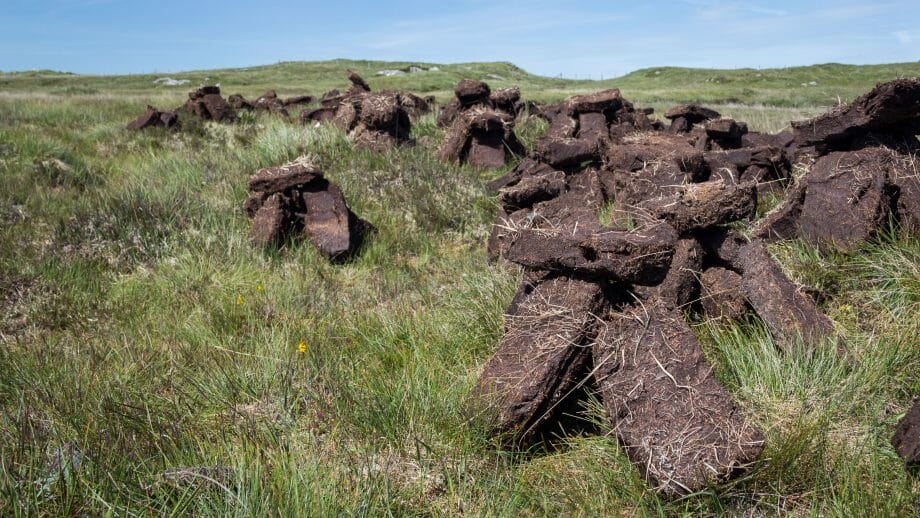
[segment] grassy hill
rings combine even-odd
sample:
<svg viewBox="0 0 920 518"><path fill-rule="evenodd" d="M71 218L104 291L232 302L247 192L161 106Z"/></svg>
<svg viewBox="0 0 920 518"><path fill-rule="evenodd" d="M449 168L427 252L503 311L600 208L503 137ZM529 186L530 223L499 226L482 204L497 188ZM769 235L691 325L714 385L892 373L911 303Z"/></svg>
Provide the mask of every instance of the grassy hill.
<svg viewBox="0 0 920 518"><path fill-rule="evenodd" d="M46 71L0 74L0 91L30 91L54 94L114 94L184 92L184 87L155 86L153 81L161 77L189 80L191 85L219 82L226 92L258 95L271 87L282 93L303 93L320 94L333 88L347 88L345 71L350 68L365 77L374 89L405 89L447 98L459 79L471 77L484 80L494 87L519 85L526 98L555 100L578 91L587 91L616 86L630 99L641 102L688 102L761 104L789 107L829 106L840 100L851 100L878 82L908 76L920 76L920 62L883 65L852 65L830 64L778 69L746 69L728 70L667 67L638 70L622 77L600 81L562 79L533 75L512 64L499 62L490 63L434 64L430 63L335 60L318 62L288 62L248 68L117 76L88 76ZM383 70L407 70L418 66L426 71L390 77L378 75Z"/></svg>
<svg viewBox="0 0 920 518"><path fill-rule="evenodd" d="M336 60L227 70L123 76L84 76L44 71L0 75L0 515L573 515L909 515L916 510L920 473L905 470L889 444L894 424L920 386L920 237L892 231L851 254L823 253L795 240L771 248L792 277L817 295L822 308L846 335L852 364L827 351L780 353L760 321L693 323L717 376L768 441L763 458L744 479L674 501L653 494L609 433L568 436L538 451L510 451L492 442L467 412L470 388L502 334L502 315L520 279L520 271L488 264L484 246L498 207L483 184L503 171L481 171L439 162L434 157L443 135L429 115L412 128L419 145L382 154L355 149L346 137L329 127L307 127L266 114L232 125L194 124L182 132L127 133L123 127L149 103L168 108L180 104L190 88L153 85L158 76L221 84L225 93L317 94L346 86L345 68L357 69L375 89L399 88L446 97L459 77L479 77L495 87L519 83L526 97L547 100L614 85L641 106L700 100L763 130L775 130L892 77L920 74L920 64L856 67L829 65L779 70L647 69L601 83L538 77L504 62L443 65ZM330 265L307 243L290 243L279 250L259 251L248 244L249 221L242 212L247 177L257 169L285 162L309 154L340 187L356 212L379 228L357 259L344 265ZM530 147L546 125L530 120L516 129ZM440 69L388 78L375 73L414 65ZM597 399L587 400L584 413L603 430L605 425Z"/></svg>

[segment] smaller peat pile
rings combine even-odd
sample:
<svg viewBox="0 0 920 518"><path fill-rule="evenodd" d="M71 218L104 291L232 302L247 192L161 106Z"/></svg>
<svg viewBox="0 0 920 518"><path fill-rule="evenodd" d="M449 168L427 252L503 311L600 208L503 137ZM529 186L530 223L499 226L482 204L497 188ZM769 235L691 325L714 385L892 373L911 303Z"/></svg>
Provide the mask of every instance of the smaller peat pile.
<svg viewBox="0 0 920 518"><path fill-rule="evenodd" d="M289 117L289 113L288 109L311 104L314 100L313 96L306 95L302 95L285 98L278 97L276 90L270 90L265 93L253 101L248 100L240 94L234 94L228 97L228 104L235 110L240 111L267 112L281 115L285 117Z"/></svg>
<svg viewBox="0 0 920 518"><path fill-rule="evenodd" d="M296 96L284 99L280 98L274 90L270 90L254 101L249 101L239 94L233 94L226 100L222 97L218 86L205 86L189 93L189 100L174 111L161 111L148 105L147 110L134 121L127 125L127 129L136 130L154 127L179 128L179 114L184 114L206 120L221 122L238 122L238 111L248 111L276 113L288 117L288 108L310 104L314 99L310 96Z"/></svg>
<svg viewBox="0 0 920 518"><path fill-rule="evenodd" d="M638 131L659 131L662 127L660 123L651 121L648 117L652 110L640 111L622 97L619 89L610 89L594 93L571 97L560 103L544 107L541 113L550 123L546 135L535 145L534 158L552 167L568 171L578 170L589 164L597 164L610 144L631 133Z"/></svg>
<svg viewBox="0 0 920 518"><path fill-rule="evenodd" d="M881 84L852 103L843 105L813 119L794 123L792 145L801 161L813 162L808 172L789 193L784 204L765 218L754 230L754 236L770 240L799 237L819 246L850 250L874 236L881 227L891 221L920 230L920 164L918 154L920 146L916 136L920 131L920 77Z"/></svg>
<svg viewBox="0 0 920 518"><path fill-rule="evenodd" d="M678 105L666 111L664 116L670 121L669 130L673 133L690 133L694 126L707 121L720 118L720 114L715 111L696 104L691 103Z"/></svg>
<svg viewBox="0 0 920 518"><path fill-rule="evenodd" d="M177 110L181 113L188 113L194 115L203 120L209 120L219 122L237 122L238 118L235 111L226 100L222 97L218 86L205 86L189 93L189 100Z"/></svg>
<svg viewBox="0 0 920 518"><path fill-rule="evenodd" d="M495 168L503 166L511 157L524 155L525 150L514 132L514 127L520 100L520 91L515 87L497 90L493 93L487 84L481 81L466 79L460 81L455 89L455 96L442 110L438 118L438 126L448 128L446 136L439 153L439 159L446 161L456 161L484 168Z"/></svg>
<svg viewBox="0 0 920 518"><path fill-rule="evenodd" d="M320 108L304 110L299 117L304 124L331 121L337 116L339 109L343 106L359 104L364 95L372 92L367 82L357 73L349 70L347 76L351 85L347 91L343 93L336 89L327 92L320 98ZM432 98L423 98L409 92L386 92L379 92L391 95L398 94L400 107L412 120L431 111Z"/></svg>
<svg viewBox="0 0 920 518"><path fill-rule="evenodd" d="M180 127L177 112L162 111L150 105L148 105L145 111L135 120L129 123L125 128L131 130L142 130L147 128L158 127L170 129L177 129Z"/></svg>
<svg viewBox="0 0 920 518"><path fill-rule="evenodd" d="M300 117L302 123L306 124L326 121L330 121L335 117L337 110L342 103L352 98L371 91L371 88L363 78L355 72L348 70L347 76L351 86L344 94L336 89L326 92L320 99L320 108L308 109L301 112Z"/></svg>
<svg viewBox="0 0 920 518"><path fill-rule="evenodd" d="M411 123L409 114L402 102L403 96L398 92L364 92L342 101L338 106L332 121L336 127L350 136L358 146L377 151L383 151L410 142Z"/></svg>
<svg viewBox="0 0 920 518"><path fill-rule="evenodd" d="M251 194L244 204L244 210L253 220L251 240L256 246L268 246L280 244L290 237L306 236L325 258L333 262L344 261L354 254L367 234L374 228L350 210L339 187L326 179L318 168L303 161L297 161L286 165L261 169L249 179L248 187Z"/></svg>
<svg viewBox="0 0 920 518"><path fill-rule="evenodd" d="M464 79L457 84L454 91L455 95L441 110L437 119L437 126L443 128L448 128L465 112L476 108L491 109L501 112L516 120L528 113L530 106L521 100L520 88L516 86L501 88L492 91L488 84L482 81L471 79Z"/></svg>
<svg viewBox="0 0 920 518"><path fill-rule="evenodd" d="M148 105L145 111L134 121L128 124L126 128L130 130L141 130L153 127L180 128L180 116L186 114L205 120L210 120L220 122L237 122L238 118L235 110L220 94L220 89L216 86L205 86L188 93L189 99L182 106L172 111L162 111Z"/></svg>
<svg viewBox="0 0 920 518"><path fill-rule="evenodd" d="M484 367L473 397L487 412L493 432L523 444L558 426L578 393L588 386L600 394L611 428L638 469L657 490L674 496L702 489L712 482L727 479L757 459L763 447L763 435L750 424L717 380L684 316L684 312L737 320L755 313L763 320L779 348L786 350L802 340L814 347L826 343L843 346L830 320L786 277L761 240L748 241L730 227L753 220L760 185L786 180L790 172L789 159L780 137L745 132L746 126L697 107L678 107L670 112L685 118L673 130L649 119L645 110L637 110L614 89L572 98L543 110L554 113L546 136L515 169L493 182L501 209L489 240L489 254L524 266L524 278L508 309L504 335L496 353ZM690 116L694 111L706 114L706 119Z"/></svg>

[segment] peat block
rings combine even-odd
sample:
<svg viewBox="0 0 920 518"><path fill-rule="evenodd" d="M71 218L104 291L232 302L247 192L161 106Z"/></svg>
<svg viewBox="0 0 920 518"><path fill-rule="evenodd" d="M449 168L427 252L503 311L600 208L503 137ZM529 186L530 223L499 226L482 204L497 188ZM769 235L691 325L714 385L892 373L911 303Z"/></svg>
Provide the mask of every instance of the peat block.
<svg viewBox="0 0 920 518"><path fill-rule="evenodd" d="M594 323L594 317L603 303L601 286L597 283L561 276L551 276L544 280L522 283L506 316L506 330L498 350L485 366L473 394L476 401L489 413L491 427L499 433L508 433L514 440L522 441L539 431L541 426L557 414L561 402L580 383L585 381L591 356L589 335Z"/></svg>
<svg viewBox="0 0 920 518"><path fill-rule="evenodd" d="M699 490L714 482L729 478L736 470L755 461L763 448L763 435L749 423L714 376L712 367L705 359L698 341L679 311L650 304L609 313L604 322L598 325L598 333L593 350L595 377L611 427L625 448L630 459L654 488L667 495L679 495Z"/></svg>
<svg viewBox="0 0 920 518"><path fill-rule="evenodd" d="M920 464L920 397L915 397L912 405L906 414L897 424L895 434L892 439L892 444L895 448L896 452L909 464Z"/></svg>

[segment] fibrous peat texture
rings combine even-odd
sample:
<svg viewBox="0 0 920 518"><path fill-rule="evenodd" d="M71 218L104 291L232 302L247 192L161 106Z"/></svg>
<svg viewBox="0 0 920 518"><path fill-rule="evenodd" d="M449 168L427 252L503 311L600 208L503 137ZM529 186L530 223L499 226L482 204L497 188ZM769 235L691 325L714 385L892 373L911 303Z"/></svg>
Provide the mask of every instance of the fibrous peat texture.
<svg viewBox="0 0 920 518"><path fill-rule="evenodd" d="M795 123L795 131L771 135L749 131L747 126L699 105L681 105L666 112L670 127L648 118L649 110L637 110L615 89L574 97L541 110L550 124L546 134L516 167L488 185L497 192L500 210L488 242L490 258L523 265L525 279L509 309L506 333L500 348L481 375L474 398L496 416L494 429L521 442L535 439L534 430L549 427L558 419L552 412L575 387L590 385L598 389L611 427L632 460L656 489L667 494L684 494L731 477L758 459L764 439L718 382L684 316L688 314L730 320L760 317L777 347L786 352L800 344L807 348L829 347L846 356L846 342L806 292L787 277L767 247L767 241L799 236L820 246L854 248L891 220L914 226L920 219L920 190L916 163L916 108L920 93L914 79L881 86L854 103L808 123ZM787 202L754 227L751 241L733 228L753 222L760 192L783 193ZM471 84L458 86L456 109L485 105L487 92ZM907 459L914 455L910 415L895 436L894 444ZM584 297L579 302L539 295L553 286L576 286ZM459 154L469 142L450 133L444 146ZM792 163L814 163L804 177L793 182ZM521 325L522 303L532 321ZM593 349L588 360L582 350Z"/></svg>

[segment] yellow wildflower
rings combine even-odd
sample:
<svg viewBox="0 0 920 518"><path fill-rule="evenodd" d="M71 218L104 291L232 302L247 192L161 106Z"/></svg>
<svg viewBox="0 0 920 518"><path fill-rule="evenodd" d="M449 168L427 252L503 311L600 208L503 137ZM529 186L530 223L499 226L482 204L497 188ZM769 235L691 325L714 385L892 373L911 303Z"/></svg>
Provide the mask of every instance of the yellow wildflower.
<svg viewBox="0 0 920 518"><path fill-rule="evenodd" d="M303 339L301 339L298 345L298 351L302 354L306 353L307 349L307 345Z"/></svg>
<svg viewBox="0 0 920 518"><path fill-rule="evenodd" d="M263 286L261 283L257 285L256 290L260 292L263 291Z"/></svg>
<svg viewBox="0 0 920 518"><path fill-rule="evenodd" d="M238 295L236 302L237 305L242 305L243 303L243 299L242 295Z"/></svg>

